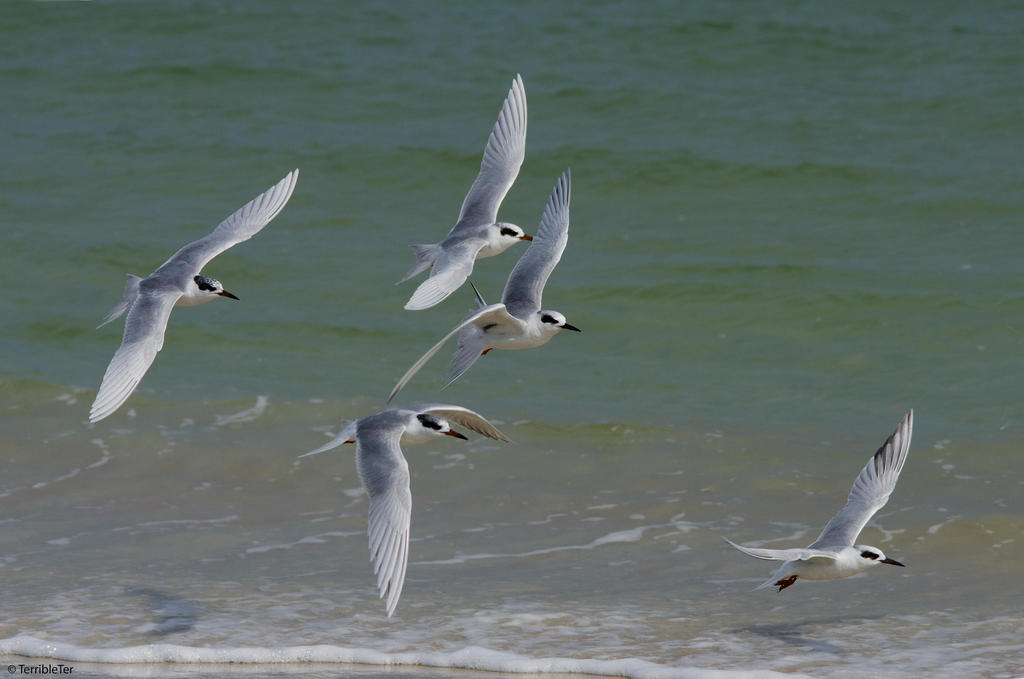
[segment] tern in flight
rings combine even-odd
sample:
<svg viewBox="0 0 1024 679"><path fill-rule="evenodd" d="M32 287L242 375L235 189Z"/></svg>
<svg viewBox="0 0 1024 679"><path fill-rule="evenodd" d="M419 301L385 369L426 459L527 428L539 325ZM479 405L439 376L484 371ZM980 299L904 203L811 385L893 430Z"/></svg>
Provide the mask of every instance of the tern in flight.
<svg viewBox="0 0 1024 679"><path fill-rule="evenodd" d="M357 471L370 499L368 528L369 546L380 598L384 599L388 617L392 616L402 591L407 567L412 502L408 464L400 446L425 442L442 435L465 439L464 435L452 429L450 421L495 440L510 441L505 435L479 414L461 406L438 404L416 404L409 407L387 410L352 421L344 422L341 432L326 444L300 457L318 454L347 443L355 443Z"/></svg>
<svg viewBox="0 0 1024 679"><path fill-rule="evenodd" d="M440 243L412 245L417 262L398 283L404 282L431 267L431 274L415 291L404 308L408 310L421 310L435 306L460 287L471 274L476 259L498 255L519 241L532 240L518 225L496 221L499 206L516 178L524 158L527 123L527 108L525 92L521 77L517 74L486 144L479 173L465 198L457 222Z"/></svg>
<svg viewBox="0 0 1024 679"><path fill-rule="evenodd" d="M235 245L249 239L264 227L282 210L293 192L298 175L297 168L222 222L208 235L181 248L156 270L145 278L129 275L121 302L111 310L99 327L107 324L127 312L122 343L109 363L90 411L89 422L96 422L112 414L127 400L149 368L163 345L165 331L173 306L195 306L220 297L238 300L236 296L225 290L218 280L200 273L203 267L214 257Z"/></svg>
<svg viewBox="0 0 1024 679"><path fill-rule="evenodd" d="M846 505L829 521L816 541L804 549L766 549L741 546L725 539L735 548L753 557L784 562L771 577L755 589L777 586L779 592L795 583L798 578L813 580L829 580L852 576L881 564L905 566L898 561L886 557L882 550L869 545L855 544L855 540L872 516L885 505L897 482L908 453L913 429L913 409L902 418L895 431L867 463L856 479Z"/></svg>

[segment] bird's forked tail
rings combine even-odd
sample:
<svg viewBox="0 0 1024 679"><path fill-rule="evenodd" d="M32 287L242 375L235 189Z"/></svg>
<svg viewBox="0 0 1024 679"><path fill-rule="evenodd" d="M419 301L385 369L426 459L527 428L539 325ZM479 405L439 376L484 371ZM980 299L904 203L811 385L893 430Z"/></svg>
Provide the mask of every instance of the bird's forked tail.
<svg viewBox="0 0 1024 679"><path fill-rule="evenodd" d="M405 275L396 285L406 281L432 266L441 253L441 248L436 244L415 244L410 246L412 249L416 258L416 262Z"/></svg>

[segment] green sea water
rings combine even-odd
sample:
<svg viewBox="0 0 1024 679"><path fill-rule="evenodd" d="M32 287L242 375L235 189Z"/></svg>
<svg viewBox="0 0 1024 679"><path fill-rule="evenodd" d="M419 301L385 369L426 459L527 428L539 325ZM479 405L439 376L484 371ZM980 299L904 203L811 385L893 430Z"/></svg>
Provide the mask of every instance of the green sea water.
<svg viewBox="0 0 1024 679"><path fill-rule="evenodd" d="M217 647L345 643L385 651L448 651L472 645L534 657L635 658L675 668L796 671L832 676L1012 676L1024 671L1019 605L1024 509L1020 254L1024 249L1023 8L1016 3L870 3L850 7L790 1L702 3L63 2L0 4L0 595L7 609L0 633L103 648L160 642ZM416 284L394 285L414 261L407 244L440 240L453 223L514 74L522 74L530 107L526 162L499 215L533 232L558 174L573 169L570 239L543 299L581 329L528 352L492 352L444 392L445 349L407 386L403 400L453 401L499 421L515 443L442 443L410 450L414 503L411 564L396 622L376 599L364 538L366 507L349 453L295 462L343 418L377 411L399 375L474 304L468 289L423 313L401 309ZM144 275L297 166L302 174L290 203L268 228L205 267L241 299L174 311L161 353L131 399L109 419L88 426L88 408L121 335L121 322L94 329L120 297L125 273ZM718 538L782 547L808 544L843 501L858 470L911 406L917 421L909 462L895 494L863 537L911 567L771 594L748 592L770 572ZM478 262L472 279L494 301L523 247ZM151 589L198 610L178 629L152 629Z"/></svg>

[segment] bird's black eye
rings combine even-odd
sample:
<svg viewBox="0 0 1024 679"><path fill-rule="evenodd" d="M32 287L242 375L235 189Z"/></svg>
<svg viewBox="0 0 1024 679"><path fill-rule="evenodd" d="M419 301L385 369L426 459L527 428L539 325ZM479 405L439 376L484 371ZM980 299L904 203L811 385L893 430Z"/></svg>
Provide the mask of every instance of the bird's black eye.
<svg viewBox="0 0 1024 679"><path fill-rule="evenodd" d="M420 414L416 416L424 427L436 430L441 430L442 426L437 420L437 419L429 415L425 414Z"/></svg>
<svg viewBox="0 0 1024 679"><path fill-rule="evenodd" d="M865 550L860 554L863 558L875 560L880 556L873 552Z"/></svg>
<svg viewBox="0 0 1024 679"><path fill-rule="evenodd" d="M205 291L215 291L216 287L212 283L210 278L205 276L198 275L194 277L194 281L199 289Z"/></svg>
<svg viewBox="0 0 1024 679"><path fill-rule="evenodd" d="M543 314L541 318L542 322L557 325L558 321L552 316L548 314Z"/></svg>
<svg viewBox="0 0 1024 679"><path fill-rule="evenodd" d="M514 229L507 227L502 227L500 230L501 235L513 237L518 237L519 235Z"/></svg>

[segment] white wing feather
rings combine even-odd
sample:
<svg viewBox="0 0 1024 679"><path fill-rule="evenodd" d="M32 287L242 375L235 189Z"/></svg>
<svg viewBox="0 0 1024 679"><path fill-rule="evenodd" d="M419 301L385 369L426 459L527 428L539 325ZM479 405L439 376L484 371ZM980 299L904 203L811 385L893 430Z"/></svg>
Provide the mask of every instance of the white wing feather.
<svg viewBox="0 0 1024 679"><path fill-rule="evenodd" d="M569 210L571 194L571 173L567 169L557 181L544 211L536 234L526 251L516 264L507 281L502 298L511 315L522 318L541 309L543 290L550 275L562 256L567 243L569 224Z"/></svg>
<svg viewBox="0 0 1024 679"><path fill-rule="evenodd" d="M510 442L509 438L481 415L469 409L457 405L424 403L410 405L408 409L420 412L426 412L439 415L449 421L492 439Z"/></svg>
<svg viewBox="0 0 1024 679"><path fill-rule="evenodd" d="M430 276L419 285L403 308L407 310L421 310L433 307L448 297L463 284L472 272L477 255L487 242L483 239L473 238L444 249L441 254L434 263Z"/></svg>
<svg viewBox="0 0 1024 679"><path fill-rule="evenodd" d="M453 234L465 228L494 223L501 203L517 176L525 156L525 147L527 123L527 107L525 91L521 77L517 74L503 105L485 148L479 173L464 200L457 223L449 233Z"/></svg>
<svg viewBox="0 0 1024 679"><path fill-rule="evenodd" d="M222 252L237 244L247 240L264 228L284 208L294 190L299 172L296 168L276 184L255 198L224 220L208 235L181 248L153 273L166 273L190 277L198 274L209 261Z"/></svg>
<svg viewBox="0 0 1024 679"><path fill-rule="evenodd" d="M855 480L846 505L827 524L818 538L809 548L844 547L853 545L866 524L876 512L884 506L895 487L907 457L913 431L913 410L911 409L902 419L897 428L868 462Z"/></svg>
<svg viewBox="0 0 1024 679"><path fill-rule="evenodd" d="M115 412L129 397L145 374L163 345L164 335L171 310L181 295L181 291L149 292L143 288L132 304L126 320L122 343L108 366L90 411L90 422L97 422Z"/></svg>
<svg viewBox="0 0 1024 679"><path fill-rule="evenodd" d="M722 537L726 542L738 550L750 556L761 559L779 561L804 560L814 558L836 559L836 553L807 548L775 549L755 548L742 546Z"/></svg>
<svg viewBox="0 0 1024 679"><path fill-rule="evenodd" d="M492 322L499 323L511 322L518 323L517 319L509 316L503 304L495 304L476 310L433 346L410 367L397 383L387 398L388 404L411 379L440 349L447 341L457 334L464 328L472 324L485 325Z"/></svg>
<svg viewBox="0 0 1024 679"><path fill-rule="evenodd" d="M384 599L388 616L392 615L396 607L403 587L408 561L408 549L412 499L410 490L408 465L398 445L404 427L391 427L385 430L378 430L369 435L360 434L357 438L357 464L359 475L370 498L368 529L369 549L376 576L379 596Z"/></svg>

